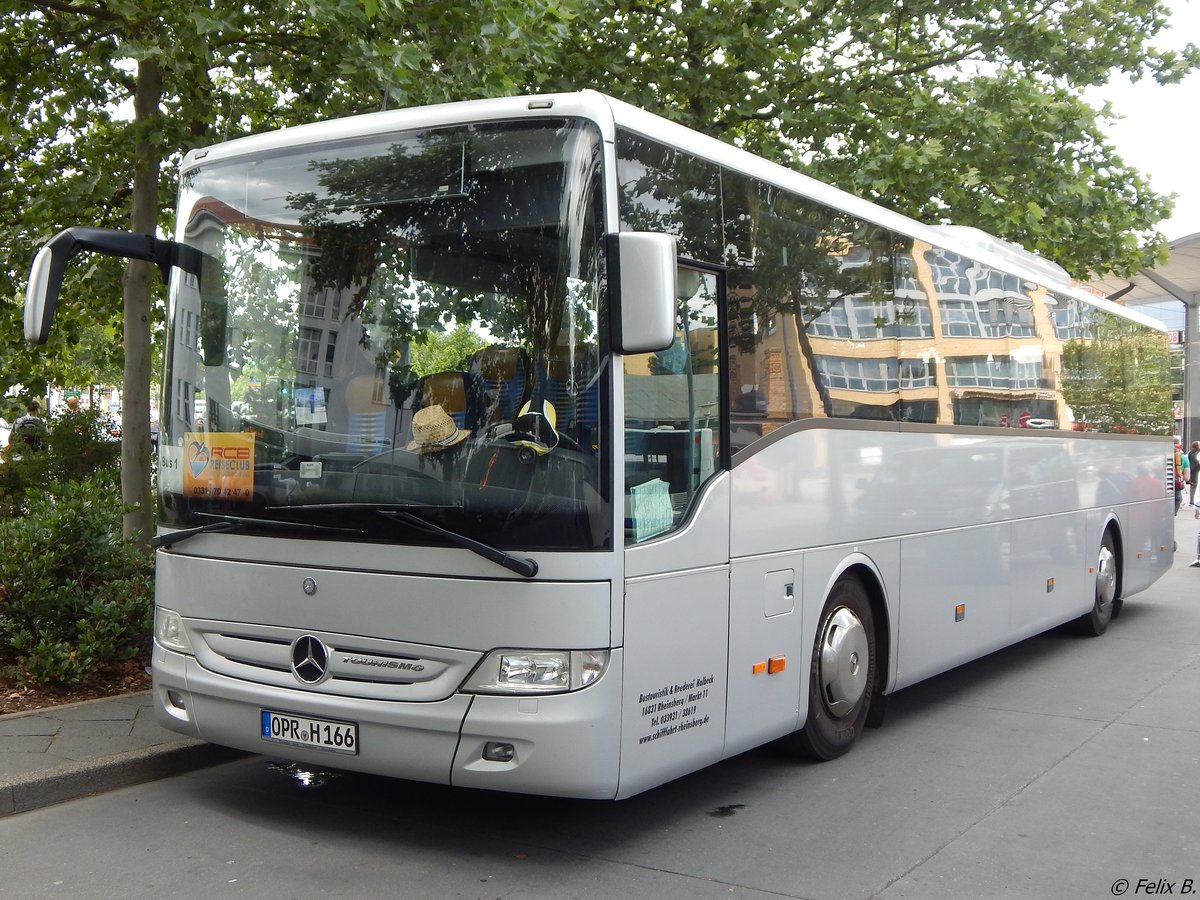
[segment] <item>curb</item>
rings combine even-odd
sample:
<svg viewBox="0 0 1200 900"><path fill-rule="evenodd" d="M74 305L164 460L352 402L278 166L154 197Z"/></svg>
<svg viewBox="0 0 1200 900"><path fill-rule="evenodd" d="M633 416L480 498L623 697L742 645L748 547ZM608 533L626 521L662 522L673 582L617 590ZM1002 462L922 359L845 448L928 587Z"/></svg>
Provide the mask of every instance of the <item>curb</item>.
<svg viewBox="0 0 1200 900"><path fill-rule="evenodd" d="M26 812L58 803L219 764L247 756L245 752L217 746L193 738L116 754L91 760L68 764L52 769L0 780L0 817Z"/></svg>

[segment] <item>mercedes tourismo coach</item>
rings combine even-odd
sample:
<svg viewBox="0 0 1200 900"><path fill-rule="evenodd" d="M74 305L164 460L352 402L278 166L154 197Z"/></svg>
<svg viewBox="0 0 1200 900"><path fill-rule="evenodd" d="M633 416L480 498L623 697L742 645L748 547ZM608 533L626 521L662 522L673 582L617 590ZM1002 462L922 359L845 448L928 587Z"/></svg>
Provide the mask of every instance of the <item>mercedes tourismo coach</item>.
<svg viewBox="0 0 1200 900"><path fill-rule="evenodd" d="M600 94L587 92L384 112L253 136L187 154L173 240L77 227L51 240L35 260L26 310L27 337L44 341L67 259L80 249L155 260L171 273L159 451L154 700L163 724L207 741L311 764L470 787L594 798L623 798L778 737L821 759L845 752L893 691L1066 621L1099 635L1126 599L1169 568L1173 542L1171 408L1165 335L1153 321L1074 288L1062 269L975 231L921 224Z"/></svg>

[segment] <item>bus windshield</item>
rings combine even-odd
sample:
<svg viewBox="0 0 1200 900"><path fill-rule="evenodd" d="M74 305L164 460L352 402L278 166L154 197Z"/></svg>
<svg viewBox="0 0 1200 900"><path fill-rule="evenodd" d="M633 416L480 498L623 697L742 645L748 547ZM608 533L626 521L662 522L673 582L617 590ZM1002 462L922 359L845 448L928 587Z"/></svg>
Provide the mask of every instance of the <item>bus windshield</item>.
<svg viewBox="0 0 1200 900"><path fill-rule="evenodd" d="M173 282L160 445L160 522L185 528L236 518L242 530L272 532L272 523L325 527L310 532L358 540L445 543L437 528L503 547L590 549L611 546L610 490L603 460L609 451L600 431L598 300L601 265L600 139L592 126L566 119L427 130L307 145L199 165L184 172L177 239L216 260L219 277L178 276Z"/></svg>

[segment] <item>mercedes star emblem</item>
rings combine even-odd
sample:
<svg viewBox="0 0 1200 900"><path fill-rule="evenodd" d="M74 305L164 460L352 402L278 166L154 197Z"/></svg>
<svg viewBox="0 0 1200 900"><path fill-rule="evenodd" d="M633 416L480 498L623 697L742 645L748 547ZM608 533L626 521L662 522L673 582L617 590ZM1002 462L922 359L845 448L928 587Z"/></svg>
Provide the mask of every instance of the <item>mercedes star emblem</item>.
<svg viewBox="0 0 1200 900"><path fill-rule="evenodd" d="M291 665L296 678L307 684L316 684L325 678L328 670L329 652L325 645L317 638L311 635L303 635L291 645Z"/></svg>

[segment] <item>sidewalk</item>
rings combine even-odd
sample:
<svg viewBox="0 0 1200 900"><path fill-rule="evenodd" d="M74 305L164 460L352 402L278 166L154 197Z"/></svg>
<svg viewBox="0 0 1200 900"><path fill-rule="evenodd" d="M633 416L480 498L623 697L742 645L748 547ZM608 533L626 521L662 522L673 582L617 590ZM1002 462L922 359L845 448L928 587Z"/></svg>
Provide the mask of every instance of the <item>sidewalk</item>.
<svg viewBox="0 0 1200 900"><path fill-rule="evenodd" d="M27 811L68 800L224 762L244 754L195 740L161 728L154 722L150 691L0 716L0 817Z"/></svg>

